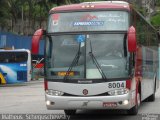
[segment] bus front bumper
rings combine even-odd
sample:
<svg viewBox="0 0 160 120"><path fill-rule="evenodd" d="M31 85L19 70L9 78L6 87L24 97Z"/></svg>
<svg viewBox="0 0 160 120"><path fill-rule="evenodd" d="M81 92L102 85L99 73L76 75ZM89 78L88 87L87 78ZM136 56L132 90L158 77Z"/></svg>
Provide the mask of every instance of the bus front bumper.
<svg viewBox="0 0 160 120"><path fill-rule="evenodd" d="M132 108L134 105L135 107L135 91L133 91L131 92L123 95L111 96L95 96L83 97L61 96L52 96L47 94L45 95L46 99L46 105L48 110L56 110L73 109L127 109L125 110Z"/></svg>

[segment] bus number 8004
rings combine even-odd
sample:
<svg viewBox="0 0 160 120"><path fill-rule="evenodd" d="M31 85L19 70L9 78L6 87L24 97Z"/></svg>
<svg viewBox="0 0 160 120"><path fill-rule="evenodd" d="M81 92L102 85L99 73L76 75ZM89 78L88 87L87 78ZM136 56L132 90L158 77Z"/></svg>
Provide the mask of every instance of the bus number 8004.
<svg viewBox="0 0 160 120"><path fill-rule="evenodd" d="M110 83L108 84L108 88L125 88L125 83L123 82L117 82L115 83Z"/></svg>

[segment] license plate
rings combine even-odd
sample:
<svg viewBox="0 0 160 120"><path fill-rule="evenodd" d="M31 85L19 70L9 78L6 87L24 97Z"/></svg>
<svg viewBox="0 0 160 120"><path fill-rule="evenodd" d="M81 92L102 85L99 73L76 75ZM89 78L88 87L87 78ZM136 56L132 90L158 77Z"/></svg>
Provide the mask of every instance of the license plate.
<svg viewBox="0 0 160 120"><path fill-rule="evenodd" d="M115 102L104 102L103 105L103 107L117 107L117 103Z"/></svg>

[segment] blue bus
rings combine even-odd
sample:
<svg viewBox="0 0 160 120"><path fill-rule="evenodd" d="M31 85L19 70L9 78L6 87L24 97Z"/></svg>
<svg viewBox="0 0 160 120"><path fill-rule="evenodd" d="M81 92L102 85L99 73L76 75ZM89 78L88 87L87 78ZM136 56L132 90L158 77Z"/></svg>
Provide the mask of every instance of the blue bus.
<svg viewBox="0 0 160 120"><path fill-rule="evenodd" d="M1 51L0 49L0 73L5 80L6 82L6 84L10 84L17 83L26 82L31 80L31 54L29 50L25 49L6 50L2 49Z"/></svg>

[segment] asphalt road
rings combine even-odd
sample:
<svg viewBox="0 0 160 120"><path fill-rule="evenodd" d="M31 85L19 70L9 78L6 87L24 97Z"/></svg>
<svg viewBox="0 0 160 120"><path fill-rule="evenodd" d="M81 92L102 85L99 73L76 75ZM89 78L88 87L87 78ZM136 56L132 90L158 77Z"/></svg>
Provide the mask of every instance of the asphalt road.
<svg viewBox="0 0 160 120"><path fill-rule="evenodd" d="M0 86L0 114L41 114L64 115L64 112L61 110L47 110L45 104L44 92L43 83L42 81L37 81L29 83L20 85L8 86ZM99 111L101 110L93 111L78 111L76 116L70 116L70 120L136 120L134 119L141 120L160 120L160 88L156 93L156 98L155 102L143 102L140 107L139 110L139 114L136 116L129 116L123 111ZM0 119L2 119L1 116ZM63 119L65 118L60 118Z"/></svg>

